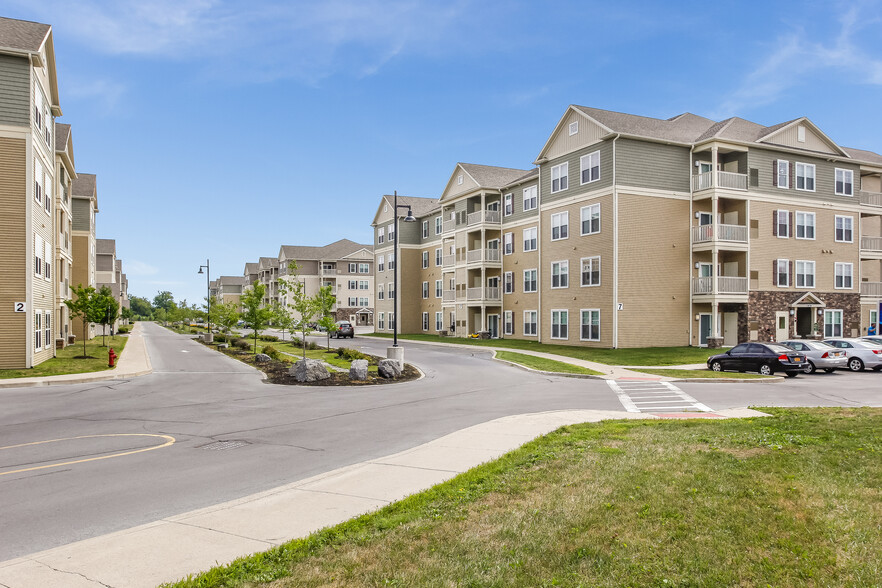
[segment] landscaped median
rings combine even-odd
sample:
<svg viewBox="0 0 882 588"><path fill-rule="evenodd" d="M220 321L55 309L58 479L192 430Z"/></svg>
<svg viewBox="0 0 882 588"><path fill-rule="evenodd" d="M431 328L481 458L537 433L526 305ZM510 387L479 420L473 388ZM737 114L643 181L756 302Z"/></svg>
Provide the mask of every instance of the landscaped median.
<svg viewBox="0 0 882 588"><path fill-rule="evenodd" d="M79 342L56 351L56 357L45 361L29 369L10 369L0 370L0 379L39 377L76 374L105 371L111 369L108 365L108 351L111 347L119 358L128 340L127 336L116 335L103 338L98 336L86 342L85 347L85 358L82 357L84 348L83 343Z"/></svg>
<svg viewBox="0 0 882 588"><path fill-rule="evenodd" d="M497 350L494 355L497 359L523 366L535 371L579 375L595 375L599 376L604 375L600 372L569 363L554 360L542 357L514 352Z"/></svg>
<svg viewBox="0 0 882 588"><path fill-rule="evenodd" d="M772 418L614 421L568 426L428 490L368 514L175 584L180 588L224 586L284 587L335 586L782 586L882 586L882 498L875 482L882 478L882 409L764 409Z"/></svg>
<svg viewBox="0 0 882 588"><path fill-rule="evenodd" d="M751 373L729 372L717 372L707 369L649 369L641 367L634 367L631 371L679 379L740 379L763 380L772 380L776 381L782 379L778 376L768 376Z"/></svg>

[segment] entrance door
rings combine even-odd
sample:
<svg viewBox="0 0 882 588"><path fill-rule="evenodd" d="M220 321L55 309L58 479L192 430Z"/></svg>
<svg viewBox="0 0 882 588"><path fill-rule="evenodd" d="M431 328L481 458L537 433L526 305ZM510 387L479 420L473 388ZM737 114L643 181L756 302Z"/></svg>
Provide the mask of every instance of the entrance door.
<svg viewBox="0 0 882 588"><path fill-rule="evenodd" d="M789 313L786 311L776 311L775 339L777 342L784 341L789 338Z"/></svg>
<svg viewBox="0 0 882 588"><path fill-rule="evenodd" d="M711 294L713 291L713 267L711 263L699 263L699 278L697 294Z"/></svg>
<svg viewBox="0 0 882 588"><path fill-rule="evenodd" d="M700 314L699 329L699 346L707 347L708 339L712 335L711 314Z"/></svg>
<svg viewBox="0 0 882 588"><path fill-rule="evenodd" d="M801 337L806 337L813 334L813 316L815 312L815 308L796 308L796 333Z"/></svg>
<svg viewBox="0 0 882 588"><path fill-rule="evenodd" d="M488 326L489 336L494 339L498 338L499 334L499 315L492 314L487 316L488 322Z"/></svg>
<svg viewBox="0 0 882 588"><path fill-rule="evenodd" d="M699 174L699 189L706 189L711 187L712 183L712 179L710 173L712 170L712 164L708 162L700 162L698 170Z"/></svg>
<svg viewBox="0 0 882 588"><path fill-rule="evenodd" d="M729 347L735 346L738 342L738 313L731 312L723 313L723 342L724 346Z"/></svg>

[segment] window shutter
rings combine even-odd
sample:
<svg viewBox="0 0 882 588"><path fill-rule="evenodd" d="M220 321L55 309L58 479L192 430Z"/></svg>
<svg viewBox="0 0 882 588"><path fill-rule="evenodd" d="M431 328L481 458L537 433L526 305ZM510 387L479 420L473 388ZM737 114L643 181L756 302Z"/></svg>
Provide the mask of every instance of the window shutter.
<svg viewBox="0 0 882 588"><path fill-rule="evenodd" d="M792 260L788 262L788 285L792 287L795 286L795 279L793 267L793 262Z"/></svg>
<svg viewBox="0 0 882 588"><path fill-rule="evenodd" d="M788 238L794 237L795 235L794 214L791 210L788 214Z"/></svg>
<svg viewBox="0 0 882 588"><path fill-rule="evenodd" d="M773 269L772 276L773 274L772 285L774 286L778 286L778 260L774 258L773 263Z"/></svg>
<svg viewBox="0 0 882 588"><path fill-rule="evenodd" d="M795 166L793 163L789 163L788 168L790 177L789 180L789 188L794 190L796 186L795 181Z"/></svg>
<svg viewBox="0 0 882 588"><path fill-rule="evenodd" d="M773 210L773 223L772 221L773 229L773 236L778 236L778 210Z"/></svg>
<svg viewBox="0 0 882 588"><path fill-rule="evenodd" d="M771 163L773 163L773 172L772 176L773 180L772 183L773 187L777 187L778 185L778 160L775 160Z"/></svg>

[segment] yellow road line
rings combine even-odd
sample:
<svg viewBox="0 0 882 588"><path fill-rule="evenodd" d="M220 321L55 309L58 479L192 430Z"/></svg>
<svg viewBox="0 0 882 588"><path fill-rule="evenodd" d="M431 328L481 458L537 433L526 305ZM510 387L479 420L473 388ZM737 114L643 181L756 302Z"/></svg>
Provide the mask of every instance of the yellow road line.
<svg viewBox="0 0 882 588"><path fill-rule="evenodd" d="M43 444L77 440L81 439L111 437L151 437L164 439L167 441L160 445L103 456L87 458L82 459L26 468L5 472L0 472L0 476L76 464L125 456L167 447L175 443L175 438L168 435L142 434L103 434L101 435L89 435L67 438L40 441L0 447L0 451L10 449Z"/></svg>

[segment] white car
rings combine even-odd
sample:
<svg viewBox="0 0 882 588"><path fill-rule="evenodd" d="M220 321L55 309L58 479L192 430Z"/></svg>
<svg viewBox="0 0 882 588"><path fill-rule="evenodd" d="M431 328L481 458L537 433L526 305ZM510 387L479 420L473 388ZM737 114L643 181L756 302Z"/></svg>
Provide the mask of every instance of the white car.
<svg viewBox="0 0 882 588"><path fill-rule="evenodd" d="M825 342L837 348L845 350L848 359L847 364L849 370L856 372L861 371L867 367L876 371L882 370L882 344L878 344L859 338L838 338L836 339L826 339Z"/></svg>
<svg viewBox="0 0 882 588"><path fill-rule="evenodd" d="M832 373L836 369L846 369L848 360L845 350L837 348L827 343L821 341L807 340L789 340L780 342L789 347L806 355L807 361L805 368L805 373L810 374L821 369L828 373Z"/></svg>

